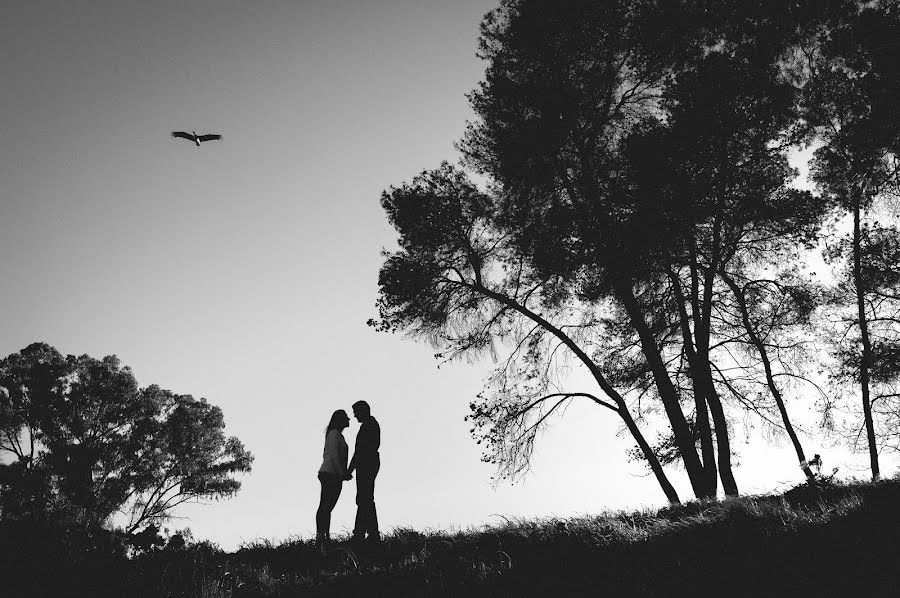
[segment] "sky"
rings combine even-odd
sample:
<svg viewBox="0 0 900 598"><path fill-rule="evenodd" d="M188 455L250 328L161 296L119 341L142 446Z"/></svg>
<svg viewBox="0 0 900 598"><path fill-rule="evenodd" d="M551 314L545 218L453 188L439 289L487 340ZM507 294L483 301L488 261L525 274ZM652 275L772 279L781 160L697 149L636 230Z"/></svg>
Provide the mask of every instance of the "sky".
<svg viewBox="0 0 900 598"><path fill-rule="evenodd" d="M196 539L208 539L229 550L258 539L279 540L314 535L324 428L332 412L365 398L382 428L382 468L375 487L381 529L453 530L502 523L504 517L565 517L619 509L656 508L666 501L655 480L624 455L635 443L619 434L619 423L600 407L575 403L540 439L531 472L521 483L496 486L464 419L491 362L438 365L431 346L371 329L382 249L393 247L396 237L379 206L380 193L445 160L459 160L454 145L472 114L464 95L476 86L486 66L475 56L479 21L496 3L490 0L98 1L0 0L0 281L0 357L42 340L66 354L117 355L140 382L203 398L223 409L227 434L237 436L255 456L252 474L242 476L242 490L230 500L180 507L170 529L190 527ZM789 443L739 437L736 476L743 492L767 492L803 481ZM822 452L827 465L865 478L862 458L805 435L806 453ZM332 518L332 534L349 533L355 513L353 483L346 485ZM222 133L224 139L200 147L169 136L172 130ZM683 498L691 495L683 470L668 472ZM790 407L813 422L810 401ZM351 448L358 424L354 421L344 434Z"/></svg>

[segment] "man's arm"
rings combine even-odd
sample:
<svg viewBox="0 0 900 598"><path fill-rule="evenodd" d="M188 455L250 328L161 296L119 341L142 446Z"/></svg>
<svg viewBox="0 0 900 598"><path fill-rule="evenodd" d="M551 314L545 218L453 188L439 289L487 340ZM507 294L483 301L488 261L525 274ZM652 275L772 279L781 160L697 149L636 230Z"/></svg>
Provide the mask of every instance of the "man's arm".
<svg viewBox="0 0 900 598"><path fill-rule="evenodd" d="M361 426L357 434L355 441L354 453L349 465L348 464L347 473L350 474L355 470L358 465L358 456L360 453L361 438L364 434L364 426Z"/></svg>
<svg viewBox="0 0 900 598"><path fill-rule="evenodd" d="M356 438L354 454L350 464L348 468L348 472L352 472L359 464L360 461L364 461L374 455L378 451L380 444L380 429L377 423L367 421L362 424Z"/></svg>

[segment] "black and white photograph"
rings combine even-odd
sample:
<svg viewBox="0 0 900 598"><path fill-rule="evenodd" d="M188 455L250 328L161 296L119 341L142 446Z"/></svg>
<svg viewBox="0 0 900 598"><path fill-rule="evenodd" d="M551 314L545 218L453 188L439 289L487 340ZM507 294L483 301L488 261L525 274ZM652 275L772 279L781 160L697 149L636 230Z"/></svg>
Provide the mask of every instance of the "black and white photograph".
<svg viewBox="0 0 900 598"><path fill-rule="evenodd" d="M900 0L0 0L0 596L7 598L542 597L900 597Z"/></svg>

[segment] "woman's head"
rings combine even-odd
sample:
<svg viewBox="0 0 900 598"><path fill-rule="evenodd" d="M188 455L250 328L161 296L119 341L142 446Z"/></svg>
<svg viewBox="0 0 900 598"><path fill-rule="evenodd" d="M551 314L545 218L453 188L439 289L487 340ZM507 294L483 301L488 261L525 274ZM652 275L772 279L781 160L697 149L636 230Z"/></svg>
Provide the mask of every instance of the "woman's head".
<svg viewBox="0 0 900 598"><path fill-rule="evenodd" d="M326 428L326 434L333 429L340 431L349 426L350 421L347 414L344 410L340 409L335 411L332 415L328 425Z"/></svg>

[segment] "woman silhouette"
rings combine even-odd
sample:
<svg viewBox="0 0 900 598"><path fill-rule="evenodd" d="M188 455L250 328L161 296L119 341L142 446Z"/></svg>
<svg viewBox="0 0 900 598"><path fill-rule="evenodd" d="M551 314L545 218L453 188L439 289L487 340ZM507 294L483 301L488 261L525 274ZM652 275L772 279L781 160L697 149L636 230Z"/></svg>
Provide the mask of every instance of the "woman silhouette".
<svg viewBox="0 0 900 598"><path fill-rule="evenodd" d="M342 435L342 430L349 426L350 420L345 410L335 410L326 429L326 436L323 454L323 462L318 473L318 478L321 484L320 504L316 513L317 544L323 551L330 538L330 527L331 513L341 493L343 481L348 480L352 477L347 471L348 447Z"/></svg>

